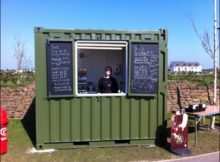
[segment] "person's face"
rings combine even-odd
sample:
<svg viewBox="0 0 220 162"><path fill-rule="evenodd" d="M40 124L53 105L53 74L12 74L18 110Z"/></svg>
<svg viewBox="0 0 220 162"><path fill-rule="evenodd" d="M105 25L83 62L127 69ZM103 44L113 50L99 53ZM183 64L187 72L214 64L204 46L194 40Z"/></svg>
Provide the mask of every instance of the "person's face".
<svg viewBox="0 0 220 162"><path fill-rule="evenodd" d="M110 76L111 75L111 71L110 70L106 70L108 71L105 71L106 76Z"/></svg>

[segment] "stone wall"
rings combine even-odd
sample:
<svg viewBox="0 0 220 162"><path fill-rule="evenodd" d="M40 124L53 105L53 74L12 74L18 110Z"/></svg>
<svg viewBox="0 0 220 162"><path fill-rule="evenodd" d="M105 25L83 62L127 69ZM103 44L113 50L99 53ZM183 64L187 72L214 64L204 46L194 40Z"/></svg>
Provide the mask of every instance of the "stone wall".
<svg viewBox="0 0 220 162"><path fill-rule="evenodd" d="M168 111L174 110L178 110L181 107L185 107L189 105L190 104L199 103L201 102L207 104L212 104L213 102L213 90L212 86L207 87L203 85L204 86L200 85L194 83L186 82L169 81L167 88L168 92ZM0 92L1 96L1 98L0 103L1 107L6 108L8 113L9 118L15 118L19 119L23 118L30 106L34 101L35 95L35 86L31 84L24 87L20 87L15 89L9 88L1 88ZM219 102L219 87L218 89L218 104Z"/></svg>
<svg viewBox="0 0 220 162"><path fill-rule="evenodd" d="M32 84L31 84L24 87L12 88L1 88L0 92L1 96L0 104L1 108L5 108L7 109L7 113L9 118L14 118L19 119L23 118L31 104L34 100L35 96L35 86Z"/></svg>
<svg viewBox="0 0 220 162"><path fill-rule="evenodd" d="M168 111L173 110L177 110L181 107L183 107L184 108L189 106L189 104L204 103L208 105L213 104L213 86L207 86L203 85L200 83L193 83L185 81L177 82L179 81L169 81L167 89L168 91ZM218 85L217 94L217 103L219 106L219 89L220 87Z"/></svg>

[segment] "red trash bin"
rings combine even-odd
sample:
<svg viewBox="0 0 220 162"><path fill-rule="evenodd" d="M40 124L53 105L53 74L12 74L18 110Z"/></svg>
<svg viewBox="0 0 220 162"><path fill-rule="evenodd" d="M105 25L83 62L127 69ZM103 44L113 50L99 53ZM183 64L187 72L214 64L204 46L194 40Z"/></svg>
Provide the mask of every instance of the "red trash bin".
<svg viewBox="0 0 220 162"><path fill-rule="evenodd" d="M7 139L7 129L8 119L7 114L5 109L0 108L0 154L4 154L7 153L8 140Z"/></svg>

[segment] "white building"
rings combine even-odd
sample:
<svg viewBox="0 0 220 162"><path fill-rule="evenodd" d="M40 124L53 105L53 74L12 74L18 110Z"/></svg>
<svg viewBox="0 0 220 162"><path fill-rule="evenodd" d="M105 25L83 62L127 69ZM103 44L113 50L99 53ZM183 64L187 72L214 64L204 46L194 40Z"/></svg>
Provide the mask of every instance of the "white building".
<svg viewBox="0 0 220 162"><path fill-rule="evenodd" d="M197 62L189 62L177 61L173 61L175 62L171 62L170 65L170 72L190 72L201 73L202 71L202 66Z"/></svg>

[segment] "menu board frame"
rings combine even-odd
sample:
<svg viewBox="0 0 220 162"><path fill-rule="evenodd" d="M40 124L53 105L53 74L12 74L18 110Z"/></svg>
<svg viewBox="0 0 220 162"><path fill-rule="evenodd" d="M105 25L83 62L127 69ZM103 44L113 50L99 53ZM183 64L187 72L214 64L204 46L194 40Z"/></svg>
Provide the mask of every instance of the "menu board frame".
<svg viewBox="0 0 220 162"><path fill-rule="evenodd" d="M47 73L47 95L49 98L60 97L72 97L74 92L74 82L73 78L74 74L73 68L74 60L74 56L73 54L74 50L73 45L74 47L74 43L72 39L48 39L46 45L46 55ZM52 54L48 52L50 52L49 45L52 43L67 43L71 45L71 48L69 49L71 53L70 54L71 59L69 60L70 62L69 69L67 69L71 72L67 75L71 76L69 78L70 81L69 82L71 90L68 92L54 92L51 86L50 87L52 80L51 72L50 65L51 67L51 62L48 61L51 61L50 56Z"/></svg>
<svg viewBox="0 0 220 162"><path fill-rule="evenodd" d="M158 42L153 42L143 41L139 42L141 41L130 41L129 46L129 75L128 93L129 96L145 96L154 97L158 96L159 86L159 60L160 50L160 46ZM154 93L139 92L134 92L132 89L132 85L134 84L132 79L133 75L132 73L134 69L133 65L133 61L134 61L132 57L133 57L132 50L132 44L139 44L156 45L158 48L157 54L158 56L158 71L157 75L158 75L157 81L157 85L154 86L157 88Z"/></svg>

